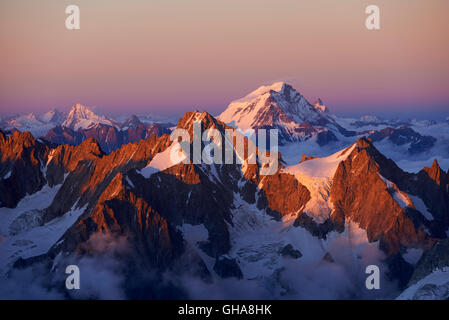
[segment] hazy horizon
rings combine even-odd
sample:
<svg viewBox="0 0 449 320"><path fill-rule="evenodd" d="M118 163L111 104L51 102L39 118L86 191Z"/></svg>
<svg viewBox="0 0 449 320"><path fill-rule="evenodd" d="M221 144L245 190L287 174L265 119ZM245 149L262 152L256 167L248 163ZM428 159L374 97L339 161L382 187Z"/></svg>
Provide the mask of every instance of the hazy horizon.
<svg viewBox="0 0 449 320"><path fill-rule="evenodd" d="M190 108L186 107L184 108L178 107L168 111L155 108L144 109L140 108L132 109L134 108L127 106L123 106L123 111L116 109L112 111L106 107L96 106L90 106L80 102L76 102L84 105L98 114L113 117L121 117L135 115L151 115L176 119L181 118L184 113L196 110L208 112L214 116L218 116L227 106L227 105L217 112L213 112L206 107L199 106ZM343 118L359 118L363 116L376 116L385 119L398 119L405 120L415 118L421 120L439 120L443 121L449 118L449 111L441 110L429 111L429 109L424 110L421 112L417 111L413 112L400 112L396 111L392 112L386 111L376 111L375 107L370 113L370 109L364 110L367 112L335 111L329 106L329 111L330 113ZM66 106L59 107L55 106L40 110L29 110L23 109L23 111L17 112L6 110L0 110L0 118L6 119L5 118L32 113L38 116L40 116L54 109L68 113L73 105L77 103L73 103Z"/></svg>
<svg viewBox="0 0 449 320"><path fill-rule="evenodd" d="M296 1L292 0L268 1L220 1L192 0L188 2L176 0L156 1L131 0L125 3L120 1L76 0L81 12L81 29L69 31L65 27L65 8L71 1L19 1L5 0L0 3L0 37L2 41L0 85L0 116L29 112L42 113L54 108L66 111L75 103L99 107L105 115L142 114L176 115L196 109L219 115L231 101L244 96L261 85L281 81L287 81L312 102L319 96L334 114L344 116L376 115L386 117L441 119L449 116L449 41L448 1L440 0L423 1L417 0L376 1L352 0L337 3L333 0ZM365 7L371 4L379 5L381 12L381 30L369 31L364 27Z"/></svg>

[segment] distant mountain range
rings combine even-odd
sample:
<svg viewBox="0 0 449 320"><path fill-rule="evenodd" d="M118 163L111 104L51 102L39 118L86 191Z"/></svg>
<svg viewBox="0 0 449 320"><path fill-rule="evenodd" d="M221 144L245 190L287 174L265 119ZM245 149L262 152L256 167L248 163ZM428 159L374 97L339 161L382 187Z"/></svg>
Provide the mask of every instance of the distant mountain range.
<svg viewBox="0 0 449 320"><path fill-rule="evenodd" d="M410 155L422 154L432 149L435 145L442 144L447 148L449 140L449 124L447 120L438 122L425 120L419 121L412 119L404 121L396 119L388 120L373 116L365 116L358 119L350 119L340 118L332 114L320 99L313 104L291 86L281 81L270 86L262 86L246 96L231 103L217 118L243 132L248 132L249 129L278 129L280 144L287 144L294 142L316 143L318 146L341 145L339 142L351 143L363 136L367 136L377 142L391 145Z"/></svg>
<svg viewBox="0 0 449 320"><path fill-rule="evenodd" d="M67 116L54 112L37 120L56 125L40 137L8 127L0 133L0 279L5 288L20 287L22 273L31 272L38 281L33 283L35 293L41 286L43 298L51 292L54 298L103 298L172 299L176 298L327 299L410 299L428 297L447 300L449 283L448 237L449 233L449 170L443 169L437 160L414 173L403 170L377 147L389 144L407 153L409 157L431 150L445 150L448 124L444 121L431 123L413 121L395 124L374 118L343 119L333 116L320 100L312 104L285 82L256 89L244 98L233 102L217 118L204 111L186 112L176 124L143 124L136 115L120 122L97 115L84 106L75 104ZM253 163L231 142L233 159L240 158L243 163L225 164L193 164L193 152L185 153L190 161L172 162L168 156L180 142L169 139L173 127L192 133L194 121L200 122L202 130L215 128L223 138L226 130L231 130L248 145L252 143L244 135L251 129L278 128L283 146L277 156L280 164L274 175L260 175L261 159ZM95 279L99 273L109 285L105 290L90 285L78 292L64 292L65 268L69 264L79 265L86 279ZM365 286L365 267L373 264L379 266L382 273L382 290L368 291ZM302 146L313 144L323 150L338 149L324 157L304 153ZM287 153L294 156L292 161L283 159ZM193 149L192 142L183 147Z"/></svg>
<svg viewBox="0 0 449 320"><path fill-rule="evenodd" d="M29 131L36 137L42 136L50 129L59 126L71 129L75 131L89 129L98 124L117 128L118 129L126 129L122 124L133 119L138 121L143 124L150 125L156 122L161 123L169 123L171 118L163 118L150 115L129 115L125 118L122 116L115 119L97 114L89 108L81 104L75 104L67 113L54 109L41 115L30 113L0 118L0 128L3 130L18 130L22 132Z"/></svg>
<svg viewBox="0 0 449 320"><path fill-rule="evenodd" d="M80 104L77 104L72 107L67 115L56 110L48 112L39 118L32 113L20 116L11 117L1 122L0 127L8 131L14 130L25 131L30 131L34 136L56 144L67 144L76 145L81 143L88 138L95 138L99 143L104 152L109 153L115 150L124 144L135 142L145 139L154 134L159 135L170 132L168 128L174 126L174 124L168 123L156 123L150 121L144 124L135 114L121 123L113 119L98 115L87 107ZM144 117L147 121L149 117Z"/></svg>
<svg viewBox="0 0 449 320"><path fill-rule="evenodd" d="M368 136L377 142L383 142L398 146L410 155L422 154L439 144L439 135L445 130L449 130L449 123L447 119L443 121L426 120L418 121L413 119L405 120L394 119L388 120L373 116L364 116L359 119L340 118L332 114L319 98L313 105L288 83L278 82L268 86L262 86L240 99L233 101L217 118L244 133L251 129L279 129L279 144L284 145L295 142L315 143L319 146L333 145L338 146L343 142L350 143L363 136ZM36 137L41 137L51 142L57 143L78 144L90 137L97 139L105 152L109 153L124 144L146 138L153 133L160 134L165 133L174 124L169 120L161 120L151 116L131 116L126 118L114 119L97 114L87 107L76 103L67 114L54 109L39 117L32 113L5 118L0 123L0 129L7 130L29 131ZM443 138L448 139L448 133Z"/></svg>

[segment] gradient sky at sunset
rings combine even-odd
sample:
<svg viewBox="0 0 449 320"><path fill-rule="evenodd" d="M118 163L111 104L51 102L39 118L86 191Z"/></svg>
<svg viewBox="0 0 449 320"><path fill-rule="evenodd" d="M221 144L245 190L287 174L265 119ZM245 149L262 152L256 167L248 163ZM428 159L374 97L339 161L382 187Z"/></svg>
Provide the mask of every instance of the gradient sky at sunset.
<svg viewBox="0 0 449 320"><path fill-rule="evenodd" d="M108 113L146 113L173 114L198 108L219 114L231 100L242 97L259 86L281 80L287 81L312 101L319 95L332 111L341 114L369 114L435 117L449 115L449 0L278 0L274 1L254 0L69 0L0 0L0 115L29 111L42 112L54 107L65 110L76 102L98 107ZM365 7L375 3L381 8L381 31L369 31L364 27ZM79 5L81 12L81 30L69 31L65 28L65 7L70 4Z"/></svg>

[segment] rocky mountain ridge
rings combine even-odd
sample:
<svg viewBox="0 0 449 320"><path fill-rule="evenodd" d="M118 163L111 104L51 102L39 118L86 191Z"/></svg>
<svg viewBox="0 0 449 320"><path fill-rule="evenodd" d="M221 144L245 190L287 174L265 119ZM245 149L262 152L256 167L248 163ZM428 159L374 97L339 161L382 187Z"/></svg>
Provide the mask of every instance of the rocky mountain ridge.
<svg viewBox="0 0 449 320"><path fill-rule="evenodd" d="M246 279L254 273L272 275L275 270L260 266L254 270L251 266L265 256L282 265L282 247L289 247L300 259L309 259L317 253L299 243L288 246L280 231L279 238L284 244L257 258L247 256L248 248L238 230L252 221L263 220L263 225L286 226L289 235L304 234L314 243L328 243L334 237L340 237L350 231L350 224L355 223L366 235L366 245L375 245L384 254L393 278L398 279L403 286L409 281L414 268L403 256L410 250L427 251L446 236L445 232L449 226L448 203L448 175L436 163L416 174L405 173L377 150L372 141L364 138L330 158L306 158L296 167L285 166L280 155L280 166L277 174L265 176L259 174L260 162L249 164L247 154L243 156L243 164L215 165L177 163L162 170L143 174L146 168L153 167L157 157L176 145L167 134L153 134L145 139L123 145L108 154L95 139L89 138L77 145L56 145L35 139L30 133L15 132L11 134L0 134L0 153L2 157L0 167L0 201L2 207L14 208L29 194L37 194L47 187L58 188L55 196L41 214L40 228L55 223L73 212L80 212L79 217L42 256L28 258L8 259L9 267L23 268L38 261L47 263L54 269L61 256L85 257L96 253L86 249L90 239L98 235L125 238L131 249L119 255L121 261L134 261L134 267L128 264L127 275L132 278L133 271L156 270L160 272L174 271L182 265L203 279L219 277L234 277ZM184 114L176 126L192 133L193 121L201 121L202 130L214 128L224 134L224 129L233 129L206 112L194 112ZM191 241L190 228L203 228L207 236L199 241ZM322 257L336 256L337 252L323 252ZM7 245L11 236L5 234L3 244ZM135 284L128 292L136 292L139 285ZM338 256L325 261L338 261ZM182 259L188 252L189 260Z"/></svg>

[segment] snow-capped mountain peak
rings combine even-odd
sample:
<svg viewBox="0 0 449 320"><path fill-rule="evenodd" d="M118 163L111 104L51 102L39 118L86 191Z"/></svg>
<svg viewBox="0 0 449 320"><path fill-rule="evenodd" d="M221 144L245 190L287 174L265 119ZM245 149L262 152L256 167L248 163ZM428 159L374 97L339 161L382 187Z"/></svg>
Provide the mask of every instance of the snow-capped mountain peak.
<svg viewBox="0 0 449 320"><path fill-rule="evenodd" d="M65 114L62 112L56 109L54 109L47 112L40 117L41 121L45 122L46 123L52 123L58 125L62 123L65 119Z"/></svg>
<svg viewBox="0 0 449 320"><path fill-rule="evenodd" d="M31 125L40 123L40 122L37 116L32 112L18 116L10 118L12 123L16 122L19 123L27 125Z"/></svg>
<svg viewBox="0 0 449 320"><path fill-rule="evenodd" d="M99 116L87 107L81 104L75 104L71 109L66 119L62 124L62 126L70 128L76 130L89 128L97 124L103 124L113 126L115 126L115 121L109 119L103 116Z"/></svg>
<svg viewBox="0 0 449 320"><path fill-rule="evenodd" d="M71 109L65 123L69 121L85 119L92 119L99 118L101 117L97 115L91 110L87 107L81 104L75 104Z"/></svg>
<svg viewBox="0 0 449 320"><path fill-rule="evenodd" d="M244 97L240 99L233 101L235 102L239 102L252 101L252 100L271 92L272 91L281 93L283 90L284 86L289 85L284 82L277 82L270 85L265 85L261 86Z"/></svg>
<svg viewBox="0 0 449 320"><path fill-rule="evenodd" d="M305 140L320 135L318 140L320 144L325 144L329 141L337 139L334 133L346 135L352 135L338 124L330 114L320 99L313 105L299 92L290 85L284 82L276 82L274 84L260 87L241 99L236 100L230 103L226 110L218 116L218 119L245 132L251 129L270 128L275 128L279 130L281 143L291 141Z"/></svg>
<svg viewBox="0 0 449 320"><path fill-rule="evenodd" d="M252 92L243 98L233 101L227 108L218 118L222 121L228 123L234 123L238 128L244 131L253 128L257 128L279 124L297 123L301 123L308 120L317 120L318 114L314 107L301 94L288 84L283 82L278 82L268 86L262 86Z"/></svg>
<svg viewBox="0 0 449 320"><path fill-rule="evenodd" d="M121 125L121 128L122 130L126 128L135 128L142 123L139 118L135 115L133 115Z"/></svg>
<svg viewBox="0 0 449 320"><path fill-rule="evenodd" d="M46 124L42 121L33 113L29 113L21 115L17 115L5 118L0 122L0 128L7 130L16 129L22 131L30 131L34 134L37 135L41 134L47 130Z"/></svg>

